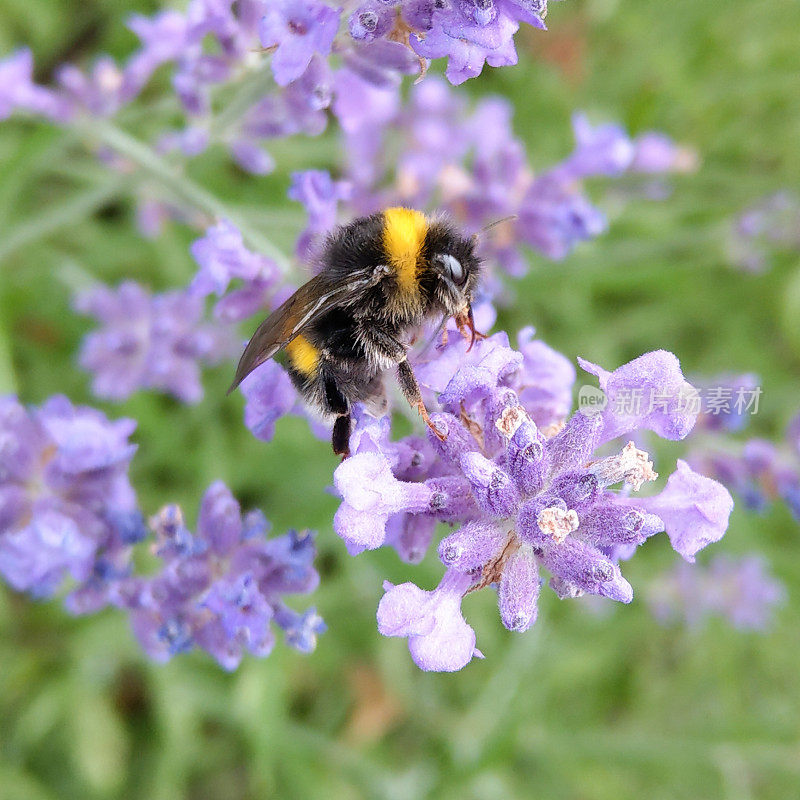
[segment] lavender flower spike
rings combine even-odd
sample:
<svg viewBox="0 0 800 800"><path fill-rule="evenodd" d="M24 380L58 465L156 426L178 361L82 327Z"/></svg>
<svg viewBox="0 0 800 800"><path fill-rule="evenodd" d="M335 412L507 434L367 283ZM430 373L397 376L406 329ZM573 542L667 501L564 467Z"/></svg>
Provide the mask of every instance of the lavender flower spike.
<svg viewBox="0 0 800 800"><path fill-rule="evenodd" d="M461 525L441 541L438 553L447 571L438 589L428 593L413 584L389 585L378 609L379 630L385 635L407 636L414 661L423 669L447 671L463 667L474 656L474 634L460 614L460 599L466 592L497 586L500 618L509 630L526 631L537 619L541 568L550 572L550 586L560 598L575 597L587 592L630 604L634 591L619 569L618 559L666 528L674 547L687 558L725 532L731 501L723 486L690 471L682 461L660 496L638 499L633 495L645 484L658 478L648 454L630 442L615 453L599 457L594 453L613 431L650 427L670 438L687 426L687 419L671 407L618 418L613 411L601 414L575 413L568 421L539 429L513 388L525 368L500 334L482 341L480 353L465 357L439 398L460 415L438 412L431 417L448 433L444 443L428 434L436 459L409 463L406 455L422 451L411 440L389 443L382 434L365 436L375 425L359 418L350 446L373 445L339 465L334 479L344 501L336 516L336 531L352 546L375 547L385 542L387 520L403 513ZM661 352L640 357L610 374L595 367L610 392L661 385L681 389L685 383L673 355ZM540 409L540 397L529 395L532 410ZM476 369L477 364L503 365L503 369Z"/></svg>
<svg viewBox="0 0 800 800"><path fill-rule="evenodd" d="M67 122L74 110L70 103L54 92L33 82L33 59L31 51L26 48L17 51L4 59L0 59L0 121L7 119L16 109L21 109L44 116L57 122Z"/></svg>
<svg viewBox="0 0 800 800"><path fill-rule="evenodd" d="M210 486L202 499L196 535L186 528L179 507L166 506L150 523L156 535L155 553L164 561L162 571L149 577L123 579L118 604L129 610L133 631L148 654L157 661L166 661L176 654L198 647L211 654L228 671L236 668L247 651L261 658L269 654L275 644L273 625L284 631L286 642L302 652L313 651L317 634L325 631L324 623L312 608L301 615L284 605L284 595L312 592L320 579L313 567L314 549L312 534L293 532L277 538L267 538L268 522L258 510L242 515L238 504L224 484L218 481Z"/></svg>
<svg viewBox="0 0 800 800"><path fill-rule="evenodd" d="M100 285L78 295L75 301L76 308L82 313L96 317L103 325L102 329L91 333L85 338L80 355L80 365L94 374L93 391L97 396L114 400L123 400L139 389L156 389L173 395L184 402L191 403L199 401L203 393L200 377L200 363L211 364L235 352L234 341L229 330L219 325L211 326L202 322L203 302L201 297L177 290L154 296L135 282L127 281L115 289Z"/></svg>
<svg viewBox="0 0 800 800"><path fill-rule="evenodd" d="M0 398L0 573L14 588L41 596L53 594L61 585L67 573L81 583L92 580L94 568L102 562L107 566L124 557L128 546L138 538L136 499L127 477L128 465L137 447L128 441L136 425L132 419L109 421L101 412L85 407L74 407L64 396L55 396L37 409L26 410L12 397Z"/></svg>
<svg viewBox="0 0 800 800"><path fill-rule="evenodd" d="M222 220L206 230L205 235L191 244L191 253L200 267L190 285L190 292L204 297L213 294L221 296L226 292L231 281L237 278L248 281L259 279L266 281L277 281L281 276L277 265L269 259L246 248L241 234L237 228L227 220Z"/></svg>

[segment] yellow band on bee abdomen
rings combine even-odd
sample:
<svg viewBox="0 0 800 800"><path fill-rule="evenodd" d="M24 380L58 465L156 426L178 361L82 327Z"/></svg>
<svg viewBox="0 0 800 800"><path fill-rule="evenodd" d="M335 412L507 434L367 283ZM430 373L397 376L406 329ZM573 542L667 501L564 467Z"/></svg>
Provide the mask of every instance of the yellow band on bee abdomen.
<svg viewBox="0 0 800 800"><path fill-rule="evenodd" d="M310 343L308 339L302 335L297 335L285 348L289 359L293 367L302 374L308 376L313 375L316 371L320 357L320 351Z"/></svg>
<svg viewBox="0 0 800 800"><path fill-rule="evenodd" d="M407 292L418 292L417 280L418 262L427 231L427 220L421 212L411 209L397 207L387 209L384 213L383 247L390 260L400 287Z"/></svg>

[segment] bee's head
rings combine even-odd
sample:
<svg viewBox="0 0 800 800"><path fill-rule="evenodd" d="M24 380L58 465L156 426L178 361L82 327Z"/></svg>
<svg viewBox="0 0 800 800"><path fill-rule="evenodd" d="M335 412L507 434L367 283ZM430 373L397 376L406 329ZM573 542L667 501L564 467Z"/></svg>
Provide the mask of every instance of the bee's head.
<svg viewBox="0 0 800 800"><path fill-rule="evenodd" d="M475 240L471 237L465 237L450 226L442 223L433 223L429 229L426 241L429 268L428 279L431 300L437 311L441 311L451 316L463 313L469 308L479 279L480 263L474 252Z"/></svg>

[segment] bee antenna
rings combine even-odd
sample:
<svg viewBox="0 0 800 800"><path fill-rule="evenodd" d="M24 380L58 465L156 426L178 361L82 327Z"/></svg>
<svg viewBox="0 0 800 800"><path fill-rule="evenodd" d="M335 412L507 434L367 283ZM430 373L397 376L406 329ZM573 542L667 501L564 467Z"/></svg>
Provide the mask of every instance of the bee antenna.
<svg viewBox="0 0 800 800"><path fill-rule="evenodd" d="M519 218L518 214L513 214L491 222L486 225L479 231L473 234L472 238L475 242L479 241L482 236L494 228L504 223L515 220Z"/></svg>

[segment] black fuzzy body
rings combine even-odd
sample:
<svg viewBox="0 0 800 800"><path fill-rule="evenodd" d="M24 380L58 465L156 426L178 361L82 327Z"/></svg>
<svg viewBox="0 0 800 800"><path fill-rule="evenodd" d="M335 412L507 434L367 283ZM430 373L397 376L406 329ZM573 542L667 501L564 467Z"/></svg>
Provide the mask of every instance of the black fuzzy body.
<svg viewBox="0 0 800 800"><path fill-rule="evenodd" d="M392 220L416 214L403 209L392 209L349 222L329 235L318 258L319 272L307 294L326 299L286 341L277 345L287 349L287 368L291 379L304 398L325 416L348 417L346 423L337 421L334 431L334 449L344 453L342 441L349 436L349 414L353 403L362 402L379 414L385 407L383 373L406 361L406 351L414 334L427 319L442 319L468 308L478 276L478 262L473 253L474 239L464 237L449 222L413 216L414 224L399 224L398 231L413 232L413 260L406 240L401 238L402 247L391 253L394 241L386 232ZM442 277L441 263L435 260L436 254L449 254L463 266L467 277L461 287ZM412 404L420 404L419 390L410 368L400 373L413 376L400 385ZM261 363L256 353L245 352L236 381ZM265 344L276 344L273 336Z"/></svg>

